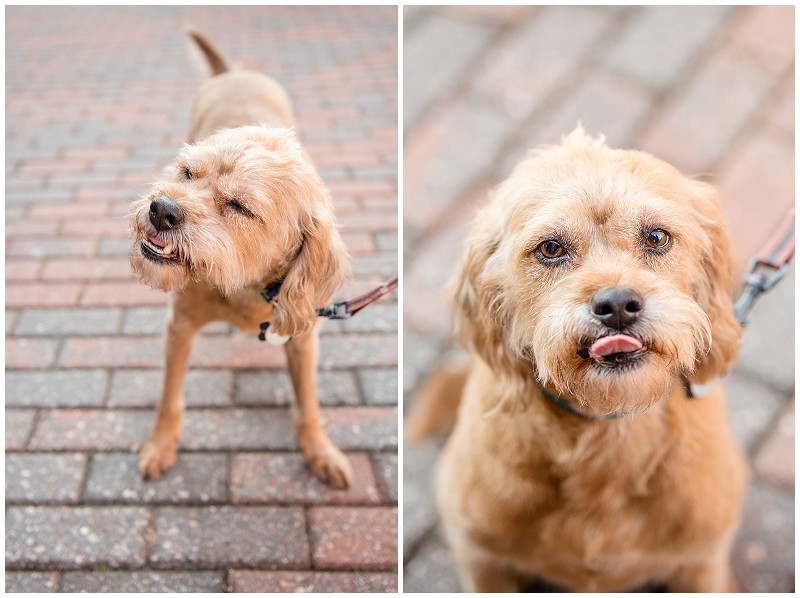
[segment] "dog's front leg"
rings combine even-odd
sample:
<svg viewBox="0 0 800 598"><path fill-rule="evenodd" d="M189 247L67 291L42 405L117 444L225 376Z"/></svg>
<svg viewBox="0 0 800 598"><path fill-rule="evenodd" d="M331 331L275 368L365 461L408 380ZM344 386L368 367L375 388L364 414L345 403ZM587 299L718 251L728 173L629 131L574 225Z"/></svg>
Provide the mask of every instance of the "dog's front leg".
<svg viewBox="0 0 800 598"><path fill-rule="evenodd" d="M158 405L156 423L150 437L140 451L139 468L142 478L156 480L174 464L180 435L183 410L181 394L191 348L194 339L201 324L183 316L180 307L180 300L172 300L167 320L165 336L165 364L162 394Z"/></svg>
<svg viewBox="0 0 800 598"><path fill-rule="evenodd" d="M326 434L322 426L317 396L316 379L316 370L318 350L318 338L316 328L310 332L294 337L287 342L285 347L291 379L294 388L297 408L296 417L296 427L299 446L309 466L316 477L336 488L346 488L351 483L352 471L347 458L333 443Z"/></svg>

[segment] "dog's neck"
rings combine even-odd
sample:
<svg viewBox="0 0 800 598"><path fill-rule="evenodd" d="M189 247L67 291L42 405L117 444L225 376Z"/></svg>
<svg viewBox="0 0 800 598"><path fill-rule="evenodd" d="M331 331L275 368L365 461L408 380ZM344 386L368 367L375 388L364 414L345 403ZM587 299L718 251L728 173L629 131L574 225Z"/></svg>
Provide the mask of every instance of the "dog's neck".
<svg viewBox="0 0 800 598"><path fill-rule="evenodd" d="M579 417L589 420L614 420L619 419L624 416L624 413L615 411L607 414L598 414L598 415L587 413L574 406L571 402L559 395L553 393L541 386L537 387L542 396L551 403L568 412Z"/></svg>
<svg viewBox="0 0 800 598"><path fill-rule="evenodd" d="M274 300L279 292L285 278L302 251L305 241L305 236L301 235L297 248L288 254L288 257L281 259L277 265L270 268L268 273L260 282L253 285L253 289L258 291L267 302Z"/></svg>
<svg viewBox="0 0 800 598"><path fill-rule="evenodd" d="M536 384L536 389L548 403L558 408L562 411L588 421L610 421L617 420L628 417L633 417L637 413L628 413L621 411L615 411L608 413L590 413L576 406L576 401L572 401L550 390L539 384ZM682 375L670 388L664 395L670 394L673 388L678 385L684 389L687 398L691 399L697 396L703 396L693 394L693 389L690 383L686 377Z"/></svg>

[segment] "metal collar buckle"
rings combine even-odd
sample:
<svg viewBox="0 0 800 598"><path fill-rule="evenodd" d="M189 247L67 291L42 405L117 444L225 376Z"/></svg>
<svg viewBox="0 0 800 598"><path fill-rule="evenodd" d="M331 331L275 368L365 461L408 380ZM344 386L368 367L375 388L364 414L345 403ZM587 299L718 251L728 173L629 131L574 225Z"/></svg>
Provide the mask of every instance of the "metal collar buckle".
<svg viewBox="0 0 800 598"><path fill-rule="evenodd" d="M347 301L340 301L318 309L317 312L318 316L334 320L342 320L352 318L353 313L347 311Z"/></svg>

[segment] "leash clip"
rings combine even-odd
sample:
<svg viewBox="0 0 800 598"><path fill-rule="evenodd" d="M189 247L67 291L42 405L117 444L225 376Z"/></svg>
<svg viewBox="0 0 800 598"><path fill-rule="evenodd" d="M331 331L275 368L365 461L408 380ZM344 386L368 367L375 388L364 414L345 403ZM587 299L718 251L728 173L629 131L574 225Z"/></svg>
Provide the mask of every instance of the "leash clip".
<svg viewBox="0 0 800 598"><path fill-rule="evenodd" d="M761 293L771 290L785 275L787 268L787 263L781 264L777 269L773 266L760 261L756 261L752 268L750 274L747 276L756 276L755 273L759 266L763 266L771 268L774 271L769 279L764 273L758 275Z"/></svg>
<svg viewBox="0 0 800 598"><path fill-rule="evenodd" d="M353 313L347 311L347 301L339 301L317 310L317 314L321 317L334 320L342 320L352 318Z"/></svg>
<svg viewBox="0 0 800 598"><path fill-rule="evenodd" d="M772 289L785 275L787 268L787 263L782 263L778 268L757 258L752 260L747 273L744 278L746 287L743 291L734 308L735 317L741 325L745 326L747 316L751 309L755 300L759 295ZM768 268L772 271L772 275L759 270L763 268Z"/></svg>

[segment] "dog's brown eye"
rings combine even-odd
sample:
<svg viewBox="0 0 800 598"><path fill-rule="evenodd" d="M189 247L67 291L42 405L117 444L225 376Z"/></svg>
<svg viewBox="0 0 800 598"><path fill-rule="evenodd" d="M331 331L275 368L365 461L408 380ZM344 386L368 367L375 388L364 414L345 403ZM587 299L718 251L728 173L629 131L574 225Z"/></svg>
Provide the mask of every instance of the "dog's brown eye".
<svg viewBox="0 0 800 598"><path fill-rule="evenodd" d="M661 229L654 229L648 233L645 242L648 247L657 249L665 247L669 243L671 236L665 231Z"/></svg>
<svg viewBox="0 0 800 598"><path fill-rule="evenodd" d="M190 169L186 166L181 167L181 173L184 179L188 180L192 180L193 178L193 174Z"/></svg>
<svg viewBox="0 0 800 598"><path fill-rule="evenodd" d="M548 240L539 245L538 250L543 257L547 259L556 259L565 255L566 251L560 243L554 240Z"/></svg>

